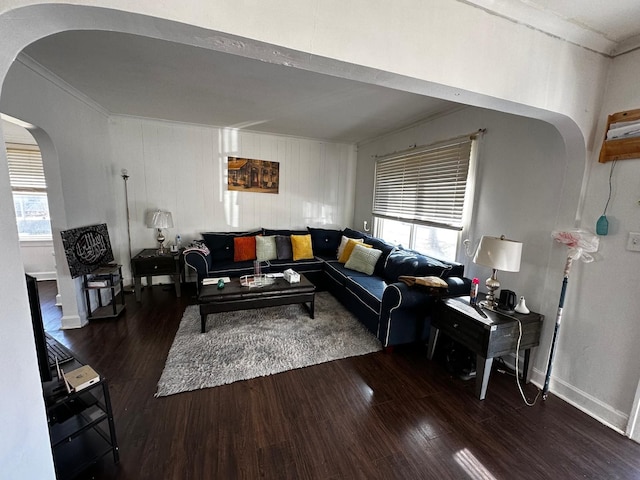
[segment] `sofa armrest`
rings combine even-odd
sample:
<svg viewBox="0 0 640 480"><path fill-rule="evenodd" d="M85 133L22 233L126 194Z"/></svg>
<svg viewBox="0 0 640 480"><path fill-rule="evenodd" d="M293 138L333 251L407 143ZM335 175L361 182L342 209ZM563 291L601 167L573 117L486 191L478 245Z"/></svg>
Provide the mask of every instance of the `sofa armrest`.
<svg viewBox="0 0 640 480"><path fill-rule="evenodd" d="M471 279L464 277L449 277L444 279L448 285L446 296L451 297L469 295L471 286Z"/></svg>
<svg viewBox="0 0 640 480"><path fill-rule="evenodd" d="M398 308L411 308L423 305L436 297L425 287L415 286L410 287L403 282L396 282L388 285L383 294L382 303L382 310L389 311ZM471 287L471 280L464 277L449 277L442 279L447 283L448 287L446 291L442 295L447 297L454 296L468 295Z"/></svg>
<svg viewBox="0 0 640 480"><path fill-rule="evenodd" d="M410 287L406 284L402 282L396 282L390 284L385 288L382 299L382 312L389 312L398 308L412 308L424 304L431 298L431 294L426 289L418 287Z"/></svg>
<svg viewBox="0 0 640 480"><path fill-rule="evenodd" d="M211 264L211 253L207 254L201 250L197 249L189 249L184 251L184 258L185 264L196 272L197 276L197 282L198 286L201 284L203 279L207 278Z"/></svg>

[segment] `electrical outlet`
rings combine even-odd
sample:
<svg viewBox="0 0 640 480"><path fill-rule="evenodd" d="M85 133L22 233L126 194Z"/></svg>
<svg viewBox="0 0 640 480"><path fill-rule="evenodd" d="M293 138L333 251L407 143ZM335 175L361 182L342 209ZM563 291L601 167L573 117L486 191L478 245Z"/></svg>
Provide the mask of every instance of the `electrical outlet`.
<svg viewBox="0 0 640 480"><path fill-rule="evenodd" d="M640 253L640 233L630 232L629 233L627 245L627 250L632 251L639 251Z"/></svg>

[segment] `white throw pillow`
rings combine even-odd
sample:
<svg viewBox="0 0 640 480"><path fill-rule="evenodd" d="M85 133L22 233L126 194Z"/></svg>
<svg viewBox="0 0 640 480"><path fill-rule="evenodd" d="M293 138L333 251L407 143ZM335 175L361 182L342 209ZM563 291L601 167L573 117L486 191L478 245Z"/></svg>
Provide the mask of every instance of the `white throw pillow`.
<svg viewBox="0 0 640 480"><path fill-rule="evenodd" d="M275 236L256 236L256 257L258 261L264 261L277 259L277 253Z"/></svg>
<svg viewBox="0 0 640 480"><path fill-rule="evenodd" d="M349 258L345 264L346 268L370 275L374 273L375 266L383 251L371 248L367 248L361 245L356 245L353 250Z"/></svg>
<svg viewBox="0 0 640 480"><path fill-rule="evenodd" d="M349 240L352 240L359 243L363 243L365 239L355 239L344 236L342 236L340 245L339 246L337 252L337 259L340 259L345 248Z"/></svg>

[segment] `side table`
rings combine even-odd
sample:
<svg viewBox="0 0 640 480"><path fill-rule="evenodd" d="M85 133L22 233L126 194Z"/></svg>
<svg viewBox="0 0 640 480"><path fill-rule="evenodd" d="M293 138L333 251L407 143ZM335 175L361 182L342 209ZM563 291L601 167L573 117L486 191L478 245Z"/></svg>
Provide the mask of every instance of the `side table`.
<svg viewBox="0 0 640 480"><path fill-rule="evenodd" d="M168 275L172 277L174 282L177 298L181 296L181 278L185 264L182 260L182 250L178 252L172 252L168 251L162 254L158 253L157 249L144 249L131 259L132 272L134 279L136 301L141 302L141 283L142 277L147 277L147 284L151 289L152 283L152 277L160 275Z"/></svg>
<svg viewBox="0 0 640 480"><path fill-rule="evenodd" d="M428 358L432 359L440 331L469 349L477 356L476 367L477 371L476 382L476 394L481 401L485 398L493 361L497 357L515 352L519 335L519 320L522 326L522 336L520 344L520 350L524 351L523 376L525 383L529 380L530 354L531 348L539 345L540 335L544 316L538 313L532 312L528 314L508 313L486 309L483 310L487 317L481 316L469 303L469 296L442 299L439 303L431 320L431 329L428 347Z"/></svg>
<svg viewBox="0 0 640 480"><path fill-rule="evenodd" d="M109 264L101 266L87 274L83 275L83 288L87 310L87 319L114 318L118 316L125 308L125 301L121 265L115 264ZM104 305L101 293L102 290L110 290L111 294L111 301L109 305ZM97 296L98 304L96 309L92 311L91 298L91 291L95 291ZM118 303L118 295L120 298L120 303ZM119 293L115 290L120 289Z"/></svg>

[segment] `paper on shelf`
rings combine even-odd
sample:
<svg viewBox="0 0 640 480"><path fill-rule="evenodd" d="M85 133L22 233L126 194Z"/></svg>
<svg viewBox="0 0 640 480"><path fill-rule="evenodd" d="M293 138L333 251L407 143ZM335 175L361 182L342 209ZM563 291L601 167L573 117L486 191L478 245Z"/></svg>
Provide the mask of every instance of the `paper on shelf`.
<svg viewBox="0 0 640 480"><path fill-rule="evenodd" d="M205 285L216 285L221 278L225 283L229 283L230 281L230 277L218 277L216 278L207 278L203 279L202 284Z"/></svg>

